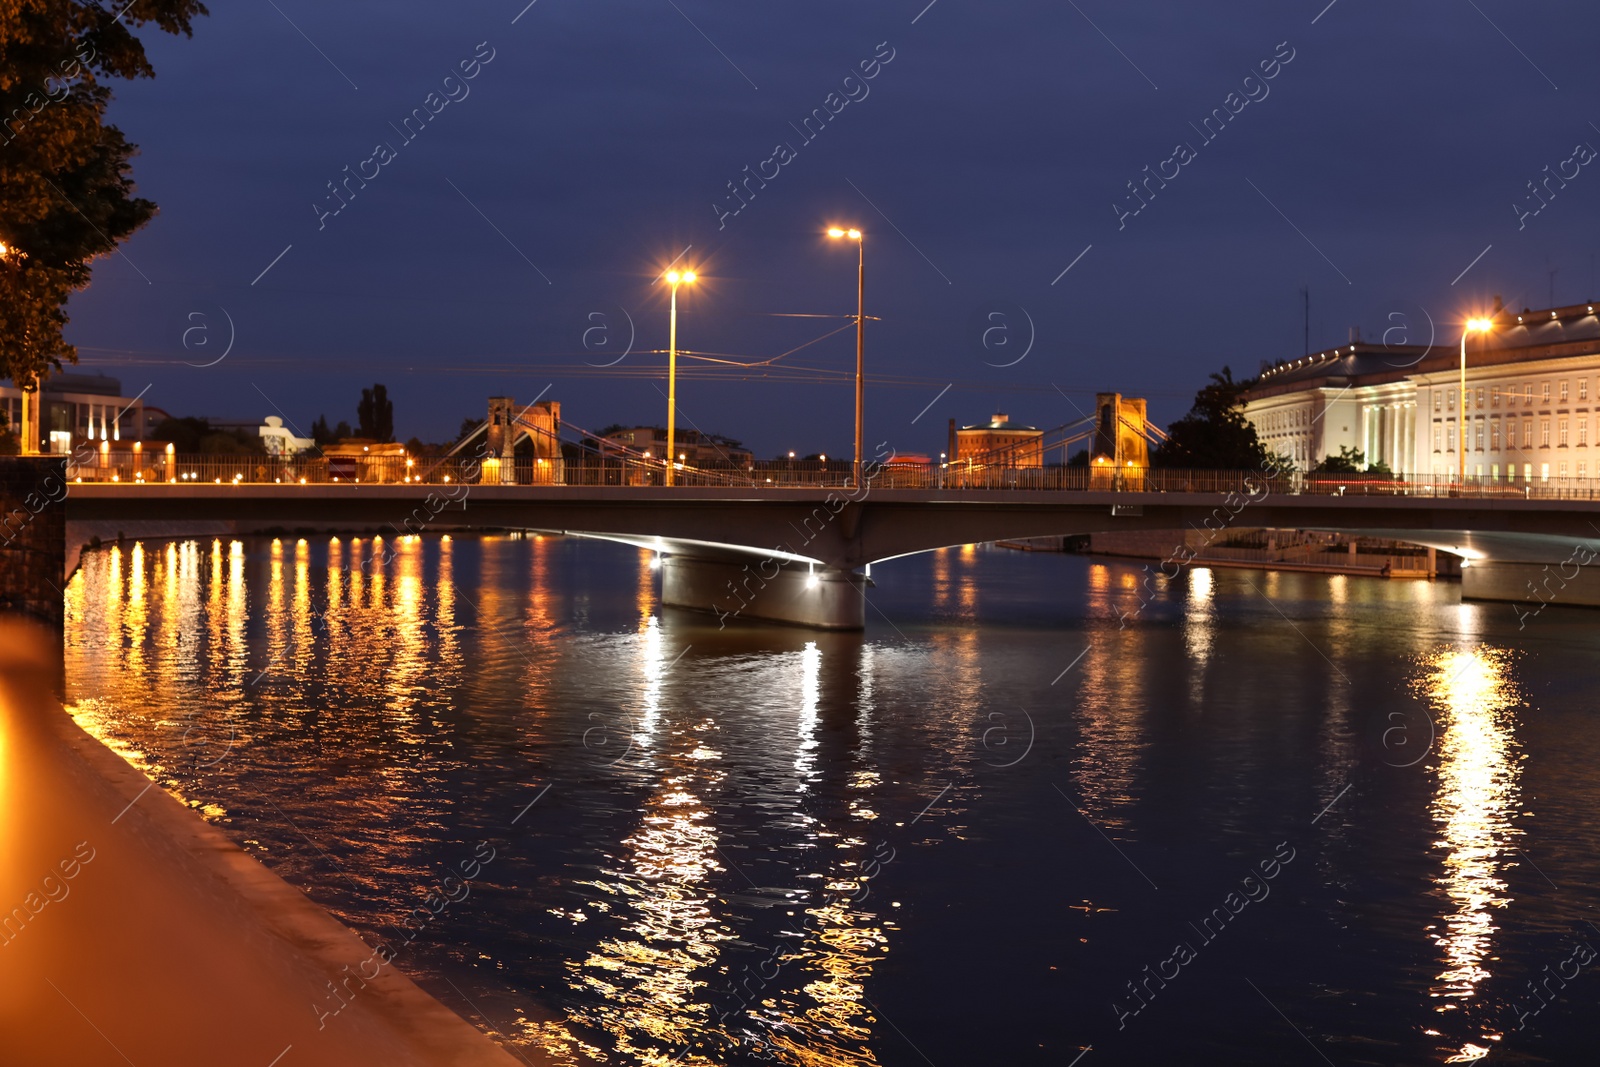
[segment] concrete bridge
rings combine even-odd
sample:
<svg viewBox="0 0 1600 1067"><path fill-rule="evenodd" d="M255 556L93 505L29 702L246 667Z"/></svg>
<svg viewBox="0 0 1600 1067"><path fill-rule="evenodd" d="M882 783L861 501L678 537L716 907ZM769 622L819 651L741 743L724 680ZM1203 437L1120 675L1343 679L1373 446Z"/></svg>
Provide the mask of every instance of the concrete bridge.
<svg viewBox="0 0 1600 1067"><path fill-rule="evenodd" d="M1600 553L1600 502L1587 492L1533 496L1455 489L1428 494L1411 488L1348 486L1345 493L1281 478L1238 475L1203 481L1218 491L964 488L707 486L703 487L439 484L73 484L66 496L67 544L75 547L88 537L247 533L274 529L391 530L396 534L517 528L607 539L656 550L661 560L663 602L733 617L765 618L821 628L858 629L864 624L864 589L873 563L947 546L996 540L1123 530L1224 530L1243 526L1369 533L1453 552L1469 561L1462 578L1464 597L1600 605L1600 578L1588 564ZM1185 550L1175 544L1169 572L1186 561Z"/></svg>

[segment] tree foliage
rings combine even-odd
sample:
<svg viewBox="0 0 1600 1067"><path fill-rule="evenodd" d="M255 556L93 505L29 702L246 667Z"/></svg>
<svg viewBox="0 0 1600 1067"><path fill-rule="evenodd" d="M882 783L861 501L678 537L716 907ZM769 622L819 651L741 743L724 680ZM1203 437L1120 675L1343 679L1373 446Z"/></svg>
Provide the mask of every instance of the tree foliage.
<svg viewBox="0 0 1600 1067"><path fill-rule="evenodd" d="M1379 460L1368 465L1363 451L1345 446L1341 446L1338 456L1330 454L1312 468L1312 473L1327 473L1350 474L1365 472L1381 475L1393 474L1386 462Z"/></svg>
<svg viewBox="0 0 1600 1067"><path fill-rule="evenodd" d="M386 387L382 384L375 384L371 389L362 389L362 397L357 409L359 436L382 443L393 442L393 404L387 397Z"/></svg>
<svg viewBox="0 0 1600 1067"><path fill-rule="evenodd" d="M1235 380L1228 365L1219 372L1211 374L1209 383L1197 392L1193 405L1188 413L1169 427L1168 438L1151 454L1152 465L1159 467L1222 470L1261 469L1270 459L1254 428L1244 416L1245 393L1255 384L1253 379Z"/></svg>
<svg viewBox="0 0 1600 1067"><path fill-rule="evenodd" d="M146 24L168 33L191 35L191 20L208 12L198 0L0 0L0 243L7 249L0 259L0 374L23 386L32 386L64 362L76 362L76 349L63 338L69 295L89 284L92 260L109 253L156 214L156 204L134 195L129 163L137 148L104 116L112 95L106 81L155 76L135 29Z"/></svg>

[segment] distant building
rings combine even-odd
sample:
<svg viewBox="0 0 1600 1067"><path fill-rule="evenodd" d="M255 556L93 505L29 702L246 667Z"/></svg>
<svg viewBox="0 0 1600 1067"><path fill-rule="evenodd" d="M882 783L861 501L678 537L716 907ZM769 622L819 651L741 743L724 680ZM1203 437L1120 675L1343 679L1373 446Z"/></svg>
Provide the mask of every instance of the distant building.
<svg viewBox="0 0 1600 1067"><path fill-rule="evenodd" d="M313 447L314 439L294 436L283 424L283 419L279 416L274 415L265 417L265 423L258 428L258 435L262 440L266 451L269 455L286 456L297 454Z"/></svg>
<svg viewBox="0 0 1600 1067"><path fill-rule="evenodd" d="M681 462L691 467L746 467L754 461L752 451L718 435L707 435L693 429L676 428L673 441ZM646 453L653 459L664 459L667 449L666 431L664 427L643 426L614 431L602 439L602 451Z"/></svg>
<svg viewBox="0 0 1600 1067"><path fill-rule="evenodd" d="M142 438L145 424L143 404L139 397L123 397L121 381L105 375L89 373L60 373L44 380L40 398L40 439L36 444L40 451L55 454L69 454L76 445L88 440L105 441L138 440ZM14 386L0 386L0 409L7 415L7 424L14 433L21 434L22 392Z"/></svg>
<svg viewBox="0 0 1600 1067"><path fill-rule="evenodd" d="M1044 454L1043 441L1044 431L1033 426L1011 421L1005 413L996 413L989 422L956 428L954 420L950 421L950 463L1022 468L1043 466Z"/></svg>
<svg viewBox="0 0 1600 1067"><path fill-rule="evenodd" d="M1245 413L1267 449L1304 471L1344 448L1361 451L1367 464L1382 462L1397 476L1455 480L1465 449L1467 478L1520 485L1600 477L1600 322L1591 303L1512 313L1495 298L1491 332L1467 337L1467 392L1460 396L1459 335L1441 339L1444 344L1399 346L1355 342L1269 367L1248 395Z"/></svg>

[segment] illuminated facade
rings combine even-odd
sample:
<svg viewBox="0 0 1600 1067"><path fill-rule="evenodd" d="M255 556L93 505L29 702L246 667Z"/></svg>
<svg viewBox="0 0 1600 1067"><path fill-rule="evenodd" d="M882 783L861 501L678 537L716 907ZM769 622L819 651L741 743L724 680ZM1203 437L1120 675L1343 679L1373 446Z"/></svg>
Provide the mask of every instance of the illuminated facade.
<svg viewBox="0 0 1600 1067"><path fill-rule="evenodd" d="M1266 370L1247 398L1245 413L1266 447L1304 471L1343 448L1360 450L1369 464L1381 462L1399 476L1453 481L1459 474L1463 446L1467 479L1521 485L1600 477L1600 334L1595 305L1585 304L1517 313L1501 307L1497 297L1490 333L1467 338L1466 395L1460 394L1460 350L1456 343L1410 346L1352 343Z"/></svg>
<svg viewBox="0 0 1600 1067"><path fill-rule="evenodd" d="M46 379L41 390L41 416L40 439L36 444L41 452L65 455L83 441L119 441L125 438L139 440L145 423L141 398L122 397L121 381L105 375L81 373L62 373ZM0 385L0 406L13 433L19 433L22 425L22 394L18 388Z"/></svg>
<svg viewBox="0 0 1600 1067"><path fill-rule="evenodd" d="M1043 467L1043 431L1033 426L1011 421L1005 413L996 413L989 422L956 428L951 420L951 462L1022 468Z"/></svg>

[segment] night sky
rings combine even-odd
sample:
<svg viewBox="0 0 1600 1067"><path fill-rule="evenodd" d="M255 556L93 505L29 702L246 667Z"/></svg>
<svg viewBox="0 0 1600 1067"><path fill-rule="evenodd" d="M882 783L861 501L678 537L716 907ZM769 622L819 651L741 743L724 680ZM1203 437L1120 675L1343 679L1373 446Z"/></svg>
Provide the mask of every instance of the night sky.
<svg viewBox="0 0 1600 1067"><path fill-rule="evenodd" d="M658 272L672 259L704 272L703 284L680 292L679 346L741 363L769 359L841 326L855 307L855 250L820 233L834 221L866 230L868 338L868 441L937 454L949 418L976 423L996 410L1046 428L1074 420L1100 390L1150 397L1158 421L1176 419L1209 372L1303 353L1302 286L1309 286L1311 350L1345 341L1353 325L1370 341L1455 343L1460 317L1497 294L1521 308L1560 304L1594 297L1600 166L1580 163L1600 142L1600 73L1592 57L1600 15L1591 5L1480 0L1409 3L974 3L969 0L713 4L700 0L461 0L445 4L217 0L190 41L142 28L158 78L119 86L111 117L141 149L134 177L162 211L68 306L83 362L173 413L256 419L280 411L305 433L317 414L354 421L360 386L384 381L394 399L397 436L447 439L494 394L560 399L568 423L664 423L667 305ZM758 371L683 360L679 424L742 439L762 457L784 450L849 452L855 336L850 328ZM340 209L327 184L364 170L370 177ZM742 208L727 185L751 175L754 194Z"/></svg>

